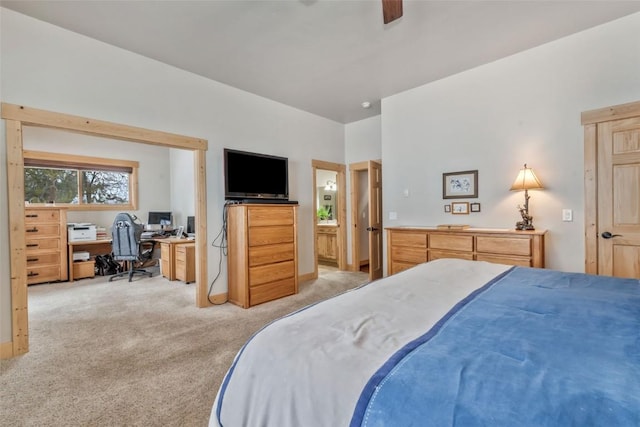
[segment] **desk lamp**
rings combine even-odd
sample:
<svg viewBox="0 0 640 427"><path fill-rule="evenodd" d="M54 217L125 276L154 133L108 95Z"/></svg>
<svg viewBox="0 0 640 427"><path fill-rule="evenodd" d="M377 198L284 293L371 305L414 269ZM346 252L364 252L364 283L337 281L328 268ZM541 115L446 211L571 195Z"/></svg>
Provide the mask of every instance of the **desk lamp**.
<svg viewBox="0 0 640 427"><path fill-rule="evenodd" d="M533 230L535 229L532 223L532 216L529 215L529 200L528 189L542 189L544 188L539 180L534 173L532 169L527 167L526 162L523 168L519 172L516 179L510 189L512 191L516 191L525 190L525 202L522 208L519 204L517 207L519 210L523 220L516 223L516 230Z"/></svg>

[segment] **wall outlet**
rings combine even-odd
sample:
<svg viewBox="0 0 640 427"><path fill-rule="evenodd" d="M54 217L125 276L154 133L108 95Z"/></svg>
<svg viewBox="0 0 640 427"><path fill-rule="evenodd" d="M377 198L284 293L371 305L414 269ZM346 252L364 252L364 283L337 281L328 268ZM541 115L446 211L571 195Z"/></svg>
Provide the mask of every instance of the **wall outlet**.
<svg viewBox="0 0 640 427"><path fill-rule="evenodd" d="M573 221L572 220L572 210L570 209L563 209L562 212L562 221L569 222Z"/></svg>

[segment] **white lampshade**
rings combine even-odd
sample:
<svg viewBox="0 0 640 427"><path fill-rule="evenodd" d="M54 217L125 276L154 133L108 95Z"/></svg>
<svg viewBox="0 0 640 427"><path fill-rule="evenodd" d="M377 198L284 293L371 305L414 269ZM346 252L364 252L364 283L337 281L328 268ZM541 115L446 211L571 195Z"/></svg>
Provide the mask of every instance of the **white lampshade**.
<svg viewBox="0 0 640 427"><path fill-rule="evenodd" d="M536 176L531 168L528 168L526 164L524 164L524 168L520 170L513 184L510 189L511 191L519 190L540 189L544 188L539 180Z"/></svg>

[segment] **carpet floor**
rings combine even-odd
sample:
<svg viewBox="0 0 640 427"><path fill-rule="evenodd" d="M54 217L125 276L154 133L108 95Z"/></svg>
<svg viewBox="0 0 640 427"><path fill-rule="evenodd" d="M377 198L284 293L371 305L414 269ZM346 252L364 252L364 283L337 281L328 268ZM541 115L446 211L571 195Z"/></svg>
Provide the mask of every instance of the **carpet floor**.
<svg viewBox="0 0 640 427"><path fill-rule="evenodd" d="M267 323L302 307L353 288L369 280L365 273L326 269L317 280L300 284L299 294L244 309L228 303L204 309L195 308L195 285L169 281L157 275L151 278L135 278L131 284L125 279L109 282L105 278L34 286L29 287L30 352L22 356L0 362L0 419L5 426L206 426L217 390L236 353L250 336Z"/></svg>

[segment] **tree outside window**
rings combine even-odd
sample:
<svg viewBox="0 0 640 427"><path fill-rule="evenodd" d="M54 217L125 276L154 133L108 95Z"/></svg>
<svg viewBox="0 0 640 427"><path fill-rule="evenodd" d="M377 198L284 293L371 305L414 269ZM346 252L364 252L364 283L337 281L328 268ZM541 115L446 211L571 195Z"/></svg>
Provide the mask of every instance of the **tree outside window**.
<svg viewBox="0 0 640 427"><path fill-rule="evenodd" d="M98 209L124 208L135 209L137 202L134 192L137 175L137 162L79 156L74 156L40 152L25 151L24 160L24 173L25 201L32 204L45 203L54 203L58 205L66 205L71 209L92 207Z"/></svg>

